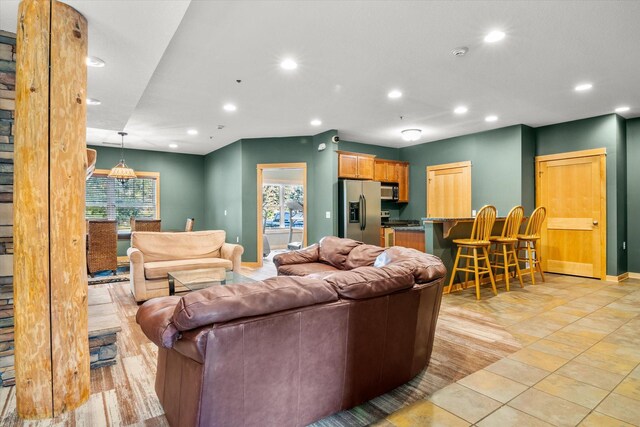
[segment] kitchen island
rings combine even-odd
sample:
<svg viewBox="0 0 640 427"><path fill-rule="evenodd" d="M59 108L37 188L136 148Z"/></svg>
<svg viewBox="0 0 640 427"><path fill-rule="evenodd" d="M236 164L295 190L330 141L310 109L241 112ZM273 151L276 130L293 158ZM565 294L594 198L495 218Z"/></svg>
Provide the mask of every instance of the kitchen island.
<svg viewBox="0 0 640 427"><path fill-rule="evenodd" d="M423 226L417 225L419 226L394 226L394 245L417 249L423 253L425 250L425 238Z"/></svg>
<svg viewBox="0 0 640 427"><path fill-rule="evenodd" d="M463 218L422 218L422 222L424 226L425 252L440 257L447 269L447 275L445 285L445 292L450 279L450 275L454 264L457 246L452 240L460 238L469 238L475 218L471 217ZM500 235L506 218L504 217L497 217L491 235ZM458 281L453 282L458 284Z"/></svg>

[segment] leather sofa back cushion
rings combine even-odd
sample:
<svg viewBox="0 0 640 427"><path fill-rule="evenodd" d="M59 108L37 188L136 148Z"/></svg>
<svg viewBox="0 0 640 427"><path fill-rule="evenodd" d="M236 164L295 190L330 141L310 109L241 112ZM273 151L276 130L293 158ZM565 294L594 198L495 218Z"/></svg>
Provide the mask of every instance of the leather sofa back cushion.
<svg viewBox="0 0 640 427"><path fill-rule="evenodd" d="M335 267L343 271L347 257L352 250L356 247L364 243L349 239L336 237L334 236L326 236L319 241L319 260Z"/></svg>
<svg viewBox="0 0 640 427"><path fill-rule="evenodd" d="M225 241L226 235L225 230L206 230L208 231L186 232L133 232L131 236L131 246L138 249L143 253L145 262L163 261L179 259L198 258L220 258L220 249Z"/></svg>
<svg viewBox="0 0 640 427"><path fill-rule="evenodd" d="M324 277L324 280L330 283L341 297L352 299L360 299L371 298L388 294L401 290L411 288L415 282L411 269L395 265L391 265L383 268L371 267L361 267L348 271L341 271Z"/></svg>
<svg viewBox="0 0 640 427"><path fill-rule="evenodd" d="M276 276L257 283L216 286L189 293L182 297L175 309L173 317L173 322L178 330L184 331L215 323L225 322L234 319L271 313L294 308L329 302L337 301L338 297L334 289L327 283L322 280L304 277Z"/></svg>
<svg viewBox="0 0 640 427"><path fill-rule="evenodd" d="M446 276L446 268L440 259L433 255L424 253L414 249L395 246L387 249L378 256L373 266L381 268L387 266L399 266L409 268L412 272L416 283L426 283Z"/></svg>
<svg viewBox="0 0 640 427"><path fill-rule="evenodd" d="M367 266L373 266L376 259L384 250L384 248L378 246L366 244L362 244L352 249L348 255L344 267L345 270L351 270L355 268Z"/></svg>

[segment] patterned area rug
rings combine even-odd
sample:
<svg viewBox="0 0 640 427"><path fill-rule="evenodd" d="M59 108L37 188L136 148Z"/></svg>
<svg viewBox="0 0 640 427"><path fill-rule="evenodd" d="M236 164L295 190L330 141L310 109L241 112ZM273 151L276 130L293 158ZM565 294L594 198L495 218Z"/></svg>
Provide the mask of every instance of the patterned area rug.
<svg viewBox="0 0 640 427"><path fill-rule="evenodd" d="M88 277L88 285L94 285L107 283L124 282L129 281L129 273L122 273L115 275L98 276L92 277Z"/></svg>

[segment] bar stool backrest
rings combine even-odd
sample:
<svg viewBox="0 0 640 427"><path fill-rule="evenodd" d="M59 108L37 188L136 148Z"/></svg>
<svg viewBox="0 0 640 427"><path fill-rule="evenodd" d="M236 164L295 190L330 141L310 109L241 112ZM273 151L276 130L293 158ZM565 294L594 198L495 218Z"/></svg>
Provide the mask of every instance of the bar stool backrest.
<svg viewBox="0 0 640 427"><path fill-rule="evenodd" d="M546 209L543 205L534 210L528 222L525 232L525 236L531 236L540 237L540 230L543 223L546 217Z"/></svg>
<svg viewBox="0 0 640 427"><path fill-rule="evenodd" d="M478 212L474 222L470 238L471 240L484 241L488 241L496 218L496 207L489 205L485 205Z"/></svg>
<svg viewBox="0 0 640 427"><path fill-rule="evenodd" d="M519 232L522 222L524 215L524 208L521 206L516 206L512 208L508 214L504 224L501 237L506 238L515 239Z"/></svg>

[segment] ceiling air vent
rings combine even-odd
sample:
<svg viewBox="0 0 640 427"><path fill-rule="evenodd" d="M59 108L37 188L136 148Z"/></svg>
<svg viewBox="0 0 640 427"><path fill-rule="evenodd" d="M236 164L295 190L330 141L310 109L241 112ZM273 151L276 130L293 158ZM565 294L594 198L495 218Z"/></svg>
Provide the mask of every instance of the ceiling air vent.
<svg viewBox="0 0 640 427"><path fill-rule="evenodd" d="M103 141L101 144L109 146L120 147L121 144L118 142L113 142Z"/></svg>

